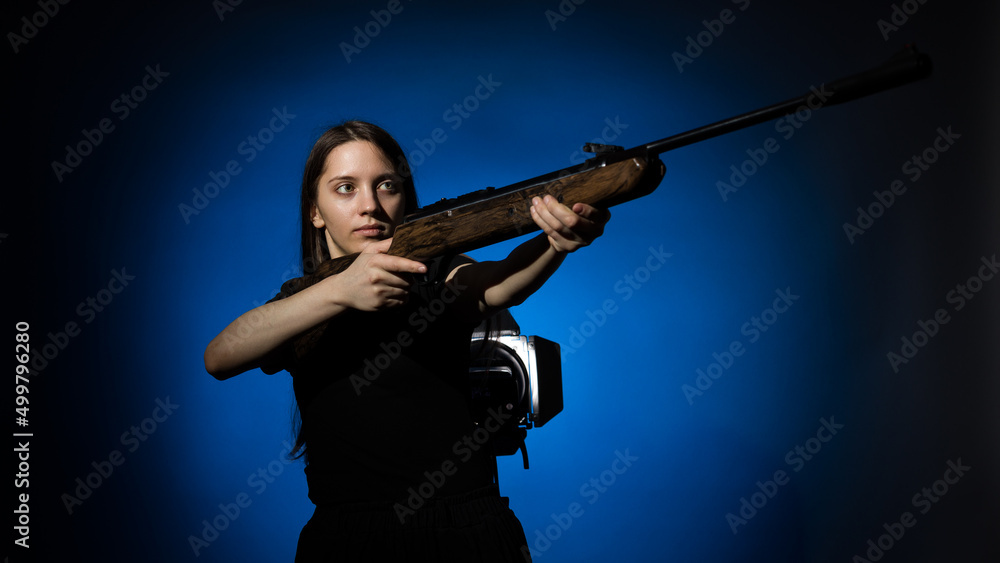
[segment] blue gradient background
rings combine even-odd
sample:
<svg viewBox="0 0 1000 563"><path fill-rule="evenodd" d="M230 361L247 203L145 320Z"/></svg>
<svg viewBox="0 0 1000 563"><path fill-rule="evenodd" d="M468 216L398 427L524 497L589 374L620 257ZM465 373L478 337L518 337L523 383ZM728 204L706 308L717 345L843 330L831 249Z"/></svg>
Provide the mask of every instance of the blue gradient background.
<svg viewBox="0 0 1000 563"><path fill-rule="evenodd" d="M32 382L31 553L40 561L291 561L298 532L311 514L301 463L284 460L293 404L289 377L251 372L221 383L203 371L204 345L233 318L271 297L297 267L298 187L307 151L324 127L354 117L385 126L411 154L439 127L448 137L414 167L422 204L568 167L582 143L600 137L611 121L624 124L613 144L635 146L803 93L808 87L879 63L911 40L936 60L932 79L815 114L786 141L771 122L665 154L667 178L649 197L615 208L605 236L567 262L544 288L514 312L524 332L560 342L566 350L607 299L618 308L563 363L565 411L527 439L532 469L522 470L519 457L501 458L500 482L540 561L849 561L912 506L911 498L959 458L972 469L886 553L884 561L984 560L996 556L997 456L997 288L989 281L963 311L952 311L944 296L996 251L997 40L986 38L997 12L971 3L927 3L885 41L875 22L891 15L891 3L753 2L681 73L670 57L731 2L652 7L630 2L585 2L552 28L544 12L560 10L558 1L491 6L410 2L348 63L339 48L387 4L244 1L220 21L210 1L115 7L68 3L7 63L13 72L8 164L18 172L4 194L1 255L14 293L4 321L30 320L36 347L73 320L83 328ZM863 235L850 244L841 227L901 175L900 166L950 125L963 136ZM942 306L952 319L897 375L885 356ZM50 165L106 116L117 126L74 171L58 182ZM726 202L715 186L770 136L781 148ZM791 480L734 535L725 518L780 468ZM747 350L691 404L681 389L737 339ZM149 64L170 74L124 121L109 110L111 101L140 82ZM69 516L62 499L117 448L126 460ZM188 223L178 209L233 158L243 170ZM815 435L824 417L845 426L800 472L791 471L785 454ZM800 297L754 344L739 330L786 288ZM119 438L168 398L180 407L131 453ZM237 147L269 122L275 107L296 116L250 163ZM197 555L189 543L242 492L252 502ZM77 306L106 287L114 269L136 277L88 324ZM474 93L481 76L501 84L455 129L444 112ZM639 458L595 499L581 490L626 451ZM673 255L628 297L614 288L645 265L652 247ZM554 542L538 539L574 501L585 510ZM7 8L4 25L14 31L38 6L26 1ZM520 239L473 252L480 260L504 257ZM251 477L270 467L270 483Z"/></svg>

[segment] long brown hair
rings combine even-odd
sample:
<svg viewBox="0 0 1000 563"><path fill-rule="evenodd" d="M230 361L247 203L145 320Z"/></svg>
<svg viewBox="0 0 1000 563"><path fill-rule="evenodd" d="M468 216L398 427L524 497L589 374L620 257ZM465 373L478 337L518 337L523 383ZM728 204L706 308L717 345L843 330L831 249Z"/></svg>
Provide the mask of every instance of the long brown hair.
<svg viewBox="0 0 1000 563"><path fill-rule="evenodd" d="M351 141L367 141L375 145L392 165L396 173L402 180L402 188L405 195L404 214L410 214L418 208L418 202L411 172L404 151L391 135L381 127L365 121L351 120L330 128L321 135L314 145L306 161L301 188L300 205L302 265L304 273L309 274L322 262L330 258L323 230L315 228L312 224L312 209L317 200L318 182L323 173L327 157L332 150L341 145Z"/></svg>
<svg viewBox="0 0 1000 563"><path fill-rule="evenodd" d="M305 164L300 194L301 251L303 274L310 274L323 261L331 259L323 231L314 227L312 223L312 209L317 200L318 182L324 171L326 160L331 151L341 145L351 141L368 141L377 147L391 164L402 182L402 190L405 195L404 214L410 214L419 207L412 175L404 151L391 135L381 127L365 121L349 120L326 130L314 144ZM293 409L292 431L295 436L295 444L288 456L293 459L305 456L308 463L308 457L305 446L306 438L302 430L300 412L296 400Z"/></svg>

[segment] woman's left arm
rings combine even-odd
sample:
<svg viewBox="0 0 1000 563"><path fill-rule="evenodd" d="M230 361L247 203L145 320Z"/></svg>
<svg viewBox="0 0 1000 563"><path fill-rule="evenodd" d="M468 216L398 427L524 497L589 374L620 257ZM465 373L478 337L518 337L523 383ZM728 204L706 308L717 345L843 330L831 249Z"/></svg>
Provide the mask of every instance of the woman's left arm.
<svg viewBox="0 0 1000 563"><path fill-rule="evenodd" d="M603 233L605 225L611 216L608 210L599 210L587 204L577 203L571 208L559 203L553 196L533 199L531 210L532 218L544 233L518 246L505 260L472 263L459 266L449 274L448 279L462 296L465 303L476 308L479 314L488 316L497 310L518 305L539 289L558 268L567 254L588 245Z"/></svg>

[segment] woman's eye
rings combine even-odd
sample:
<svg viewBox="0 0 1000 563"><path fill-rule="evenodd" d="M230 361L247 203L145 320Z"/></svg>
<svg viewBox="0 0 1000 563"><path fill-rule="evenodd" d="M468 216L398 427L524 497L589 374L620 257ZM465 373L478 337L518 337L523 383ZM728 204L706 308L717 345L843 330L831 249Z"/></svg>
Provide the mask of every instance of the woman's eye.
<svg viewBox="0 0 1000 563"><path fill-rule="evenodd" d="M395 190L395 186L393 182L391 181L385 181L378 185L379 189L392 191Z"/></svg>
<svg viewBox="0 0 1000 563"><path fill-rule="evenodd" d="M336 190L339 193L348 193L352 191L353 190L353 186L349 184L344 184L337 187Z"/></svg>

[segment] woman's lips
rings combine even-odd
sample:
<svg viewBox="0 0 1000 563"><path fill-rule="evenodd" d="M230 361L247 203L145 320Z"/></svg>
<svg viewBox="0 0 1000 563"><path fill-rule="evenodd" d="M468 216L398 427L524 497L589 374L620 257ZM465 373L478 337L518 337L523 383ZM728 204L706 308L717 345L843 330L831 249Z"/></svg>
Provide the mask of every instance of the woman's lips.
<svg viewBox="0 0 1000 563"><path fill-rule="evenodd" d="M378 237L382 235L385 231L385 227L378 225L367 225L358 228L354 230L354 233L364 237Z"/></svg>

